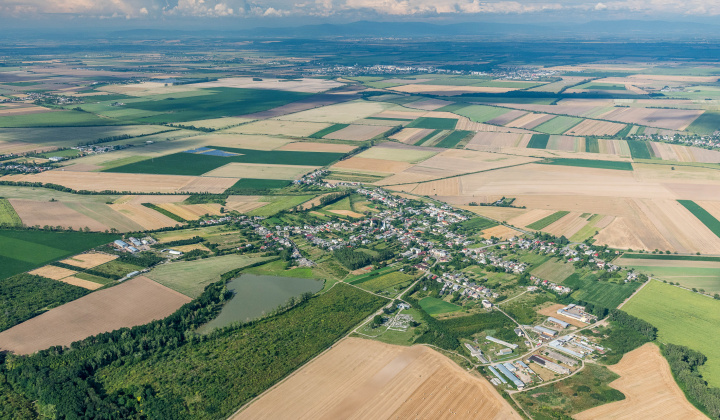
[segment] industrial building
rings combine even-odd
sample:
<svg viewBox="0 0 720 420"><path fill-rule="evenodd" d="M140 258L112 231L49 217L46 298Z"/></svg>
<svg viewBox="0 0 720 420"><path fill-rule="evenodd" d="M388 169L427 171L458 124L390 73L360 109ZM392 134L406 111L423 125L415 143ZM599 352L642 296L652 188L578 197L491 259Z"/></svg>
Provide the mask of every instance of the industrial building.
<svg viewBox="0 0 720 420"><path fill-rule="evenodd" d="M502 364L498 364L494 366L512 382L519 389L525 388L525 384L511 372Z"/></svg>
<svg viewBox="0 0 720 420"><path fill-rule="evenodd" d="M566 322L553 317L548 317L548 321L559 326L563 328L563 329L568 327L570 324Z"/></svg>
<svg viewBox="0 0 720 420"><path fill-rule="evenodd" d="M535 331L539 334L545 337L553 338L554 337L558 334L558 332L554 330L540 326L534 326L533 329Z"/></svg>

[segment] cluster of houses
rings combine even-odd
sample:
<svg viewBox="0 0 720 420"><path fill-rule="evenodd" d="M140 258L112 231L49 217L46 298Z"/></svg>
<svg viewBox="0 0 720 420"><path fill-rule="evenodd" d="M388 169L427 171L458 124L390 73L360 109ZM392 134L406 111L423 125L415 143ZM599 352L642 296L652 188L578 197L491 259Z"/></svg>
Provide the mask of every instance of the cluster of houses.
<svg viewBox="0 0 720 420"><path fill-rule="evenodd" d="M36 165L23 163L11 162L5 163L0 163L0 173L14 173L19 174L34 173L38 173L53 169L53 167L49 166Z"/></svg>
<svg viewBox="0 0 720 420"><path fill-rule="evenodd" d="M567 294L572 292L572 289L566 286L561 285L545 280L538 278L534 276L531 276L530 279L533 284L544 288L552 291L558 294Z"/></svg>

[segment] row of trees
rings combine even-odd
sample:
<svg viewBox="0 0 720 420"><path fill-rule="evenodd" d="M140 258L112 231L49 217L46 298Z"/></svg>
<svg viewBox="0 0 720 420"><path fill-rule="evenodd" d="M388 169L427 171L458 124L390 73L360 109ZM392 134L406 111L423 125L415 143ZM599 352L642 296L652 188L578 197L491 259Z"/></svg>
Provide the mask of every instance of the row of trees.
<svg viewBox="0 0 720 420"><path fill-rule="evenodd" d="M713 419L720 419L720 389L709 387L697 369L707 361L706 356L699 352L693 350L686 347L672 344L667 344L662 347L662 352L668 361L674 376L680 386L685 392L689 400L704 411Z"/></svg>

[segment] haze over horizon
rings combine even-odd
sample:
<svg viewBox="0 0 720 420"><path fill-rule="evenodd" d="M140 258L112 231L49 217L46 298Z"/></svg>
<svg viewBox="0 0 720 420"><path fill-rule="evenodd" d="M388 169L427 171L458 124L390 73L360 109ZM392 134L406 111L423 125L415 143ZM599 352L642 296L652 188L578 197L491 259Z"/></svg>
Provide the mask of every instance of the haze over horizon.
<svg viewBox="0 0 720 420"><path fill-rule="evenodd" d="M443 24L458 22L504 22L538 24L564 23L573 24L594 21L621 21L626 20L651 21L695 22L717 26L716 18L720 13L720 3L712 0L693 0L682 2L663 0L621 0L609 1L587 0L535 0L509 1L449 0L271 0L252 1L242 0L16 0L5 0L0 7L0 22L7 28L47 28L64 26L68 29L83 27L117 28L152 27L183 29L206 29L229 28L245 29L260 26L292 26L328 23L346 23L360 20L429 22ZM67 28L68 22L73 22L73 27Z"/></svg>

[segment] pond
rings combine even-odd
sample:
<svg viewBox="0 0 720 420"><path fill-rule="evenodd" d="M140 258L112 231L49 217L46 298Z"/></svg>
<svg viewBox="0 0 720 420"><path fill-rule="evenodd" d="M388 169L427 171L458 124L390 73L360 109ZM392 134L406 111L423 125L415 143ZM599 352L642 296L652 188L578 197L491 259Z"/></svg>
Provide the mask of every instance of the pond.
<svg viewBox="0 0 720 420"><path fill-rule="evenodd" d="M323 286L323 280L250 274L246 273L228 283L228 289L234 292L232 299L226 303L218 317L199 328L198 332L205 334L216 328L226 326L236 322L247 322L264 316L286 302L292 297L299 297L305 292L315 293L321 290Z"/></svg>

